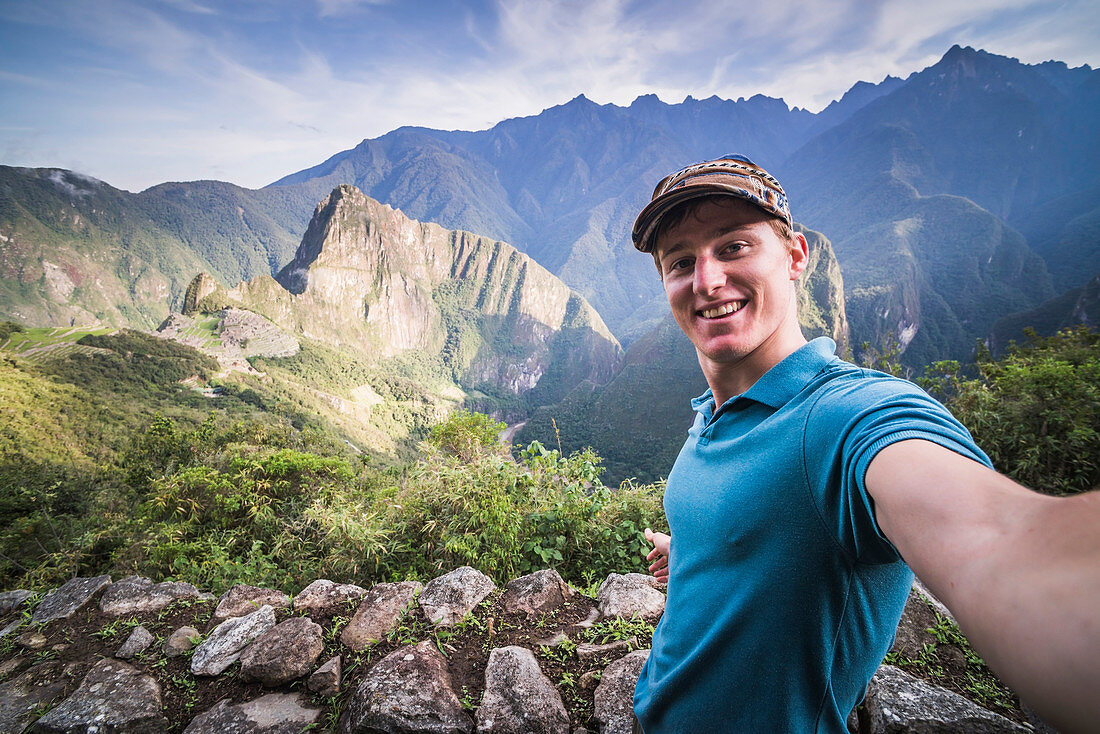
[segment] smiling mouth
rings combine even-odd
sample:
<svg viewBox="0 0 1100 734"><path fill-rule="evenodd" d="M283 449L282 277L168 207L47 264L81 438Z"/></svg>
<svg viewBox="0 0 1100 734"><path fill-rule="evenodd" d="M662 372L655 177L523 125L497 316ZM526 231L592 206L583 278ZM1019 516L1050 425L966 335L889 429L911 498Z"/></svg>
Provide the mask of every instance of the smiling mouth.
<svg viewBox="0 0 1100 734"><path fill-rule="evenodd" d="M745 301L735 301L715 308L702 310L700 313L705 319L715 319L735 312L743 308L746 303Z"/></svg>

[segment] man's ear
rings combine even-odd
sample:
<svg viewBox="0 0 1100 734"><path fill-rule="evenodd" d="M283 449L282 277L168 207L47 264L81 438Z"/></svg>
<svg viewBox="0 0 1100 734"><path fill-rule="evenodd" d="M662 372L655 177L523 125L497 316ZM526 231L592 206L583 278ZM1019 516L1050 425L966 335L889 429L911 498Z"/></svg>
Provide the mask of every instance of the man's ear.
<svg viewBox="0 0 1100 734"><path fill-rule="evenodd" d="M800 232L794 232L789 243L790 264L789 269L790 278L793 282L800 276L807 266L808 262L808 244L804 235Z"/></svg>

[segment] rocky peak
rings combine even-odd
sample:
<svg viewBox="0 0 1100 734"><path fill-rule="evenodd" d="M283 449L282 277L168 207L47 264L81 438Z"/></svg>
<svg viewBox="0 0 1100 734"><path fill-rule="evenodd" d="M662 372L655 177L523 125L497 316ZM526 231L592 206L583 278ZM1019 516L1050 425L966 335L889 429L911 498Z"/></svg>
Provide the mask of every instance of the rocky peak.
<svg viewBox="0 0 1100 734"><path fill-rule="evenodd" d="M208 296L216 291L221 287L210 273L203 271L196 276L187 287L182 312L189 316L202 310L201 302Z"/></svg>
<svg viewBox="0 0 1100 734"><path fill-rule="evenodd" d="M284 329L333 344L347 345L381 357L412 349L442 355L464 384L488 382L518 394L532 390L549 373L556 385L554 395L585 379L606 381L619 355L619 345L593 308L548 271L506 243L410 219L401 212L366 196L355 186L340 185L319 203L294 258L275 278L256 278L226 292L208 277L199 276L189 290L191 307L236 305L260 312Z"/></svg>

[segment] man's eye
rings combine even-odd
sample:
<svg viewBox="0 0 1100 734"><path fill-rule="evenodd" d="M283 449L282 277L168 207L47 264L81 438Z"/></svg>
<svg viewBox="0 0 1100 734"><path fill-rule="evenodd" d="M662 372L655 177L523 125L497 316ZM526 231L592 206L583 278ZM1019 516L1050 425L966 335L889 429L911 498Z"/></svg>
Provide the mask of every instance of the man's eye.
<svg viewBox="0 0 1100 734"><path fill-rule="evenodd" d="M686 268L691 266L691 260L687 258L682 258L672 262L669 267L670 270L677 270Z"/></svg>
<svg viewBox="0 0 1100 734"><path fill-rule="evenodd" d="M736 253L745 247L739 243L734 243L725 247L723 250L724 253L732 254Z"/></svg>

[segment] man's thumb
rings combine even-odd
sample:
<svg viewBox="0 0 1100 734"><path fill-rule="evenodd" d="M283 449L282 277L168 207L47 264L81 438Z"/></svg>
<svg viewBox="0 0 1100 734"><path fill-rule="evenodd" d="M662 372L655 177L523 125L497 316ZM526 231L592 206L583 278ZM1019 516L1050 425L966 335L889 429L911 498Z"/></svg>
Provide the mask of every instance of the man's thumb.
<svg viewBox="0 0 1100 734"><path fill-rule="evenodd" d="M647 541L652 541L653 533L652 529L647 527L644 531L644 535Z"/></svg>

